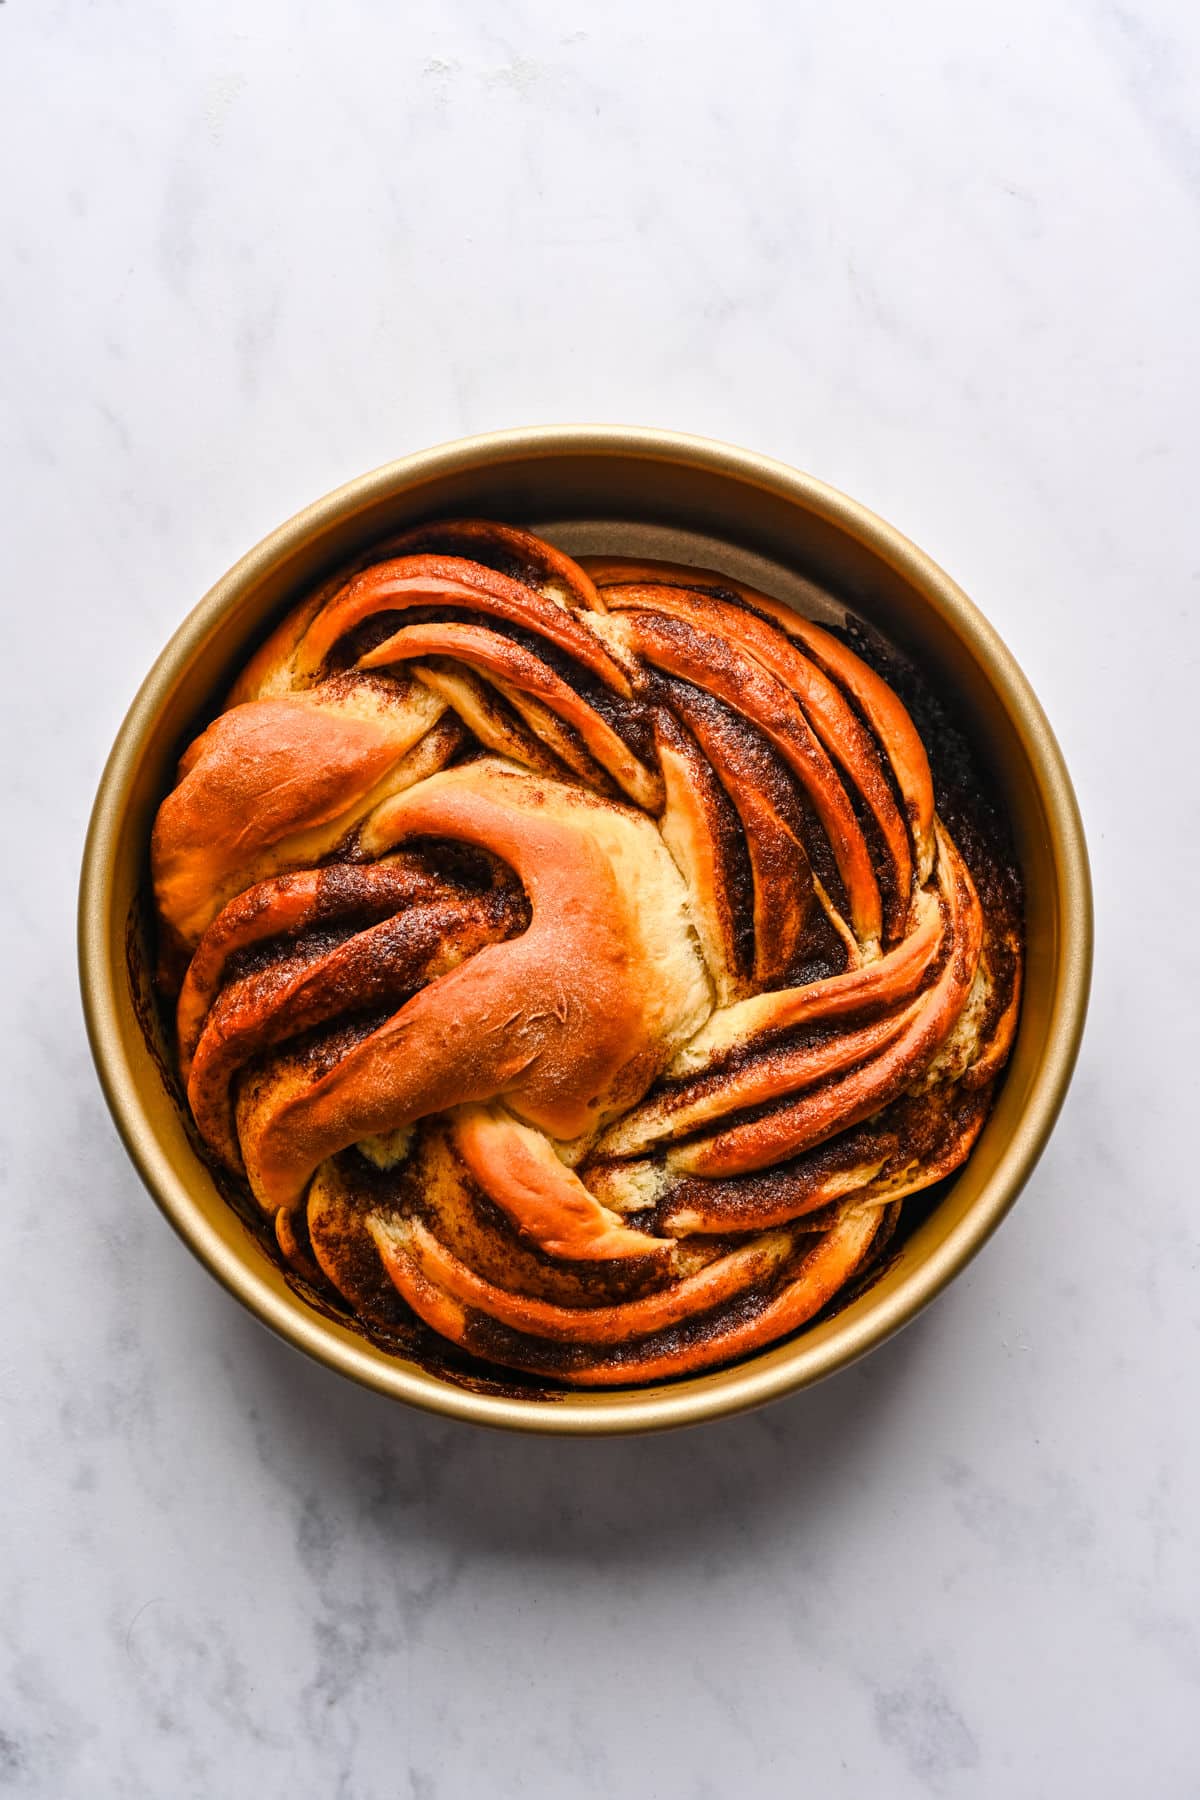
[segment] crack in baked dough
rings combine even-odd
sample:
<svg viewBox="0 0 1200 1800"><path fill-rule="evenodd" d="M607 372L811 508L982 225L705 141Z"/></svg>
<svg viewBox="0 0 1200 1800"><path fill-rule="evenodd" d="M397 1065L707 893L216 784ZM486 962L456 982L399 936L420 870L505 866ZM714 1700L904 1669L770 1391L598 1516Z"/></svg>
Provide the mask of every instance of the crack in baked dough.
<svg viewBox="0 0 1200 1800"><path fill-rule="evenodd" d="M178 1056L194 1118L210 1154L250 1190L291 1267L379 1329L415 1320L474 1359L576 1386L621 1385L679 1376L756 1351L808 1322L880 1256L906 1198L958 1168L981 1131L1017 1025L1022 956L1018 881L997 837L939 818L927 747L895 689L840 636L718 572L600 558L579 561L517 528L472 519L422 526L301 602L249 661L222 711L188 749L155 823L151 852L164 988L175 997Z"/></svg>

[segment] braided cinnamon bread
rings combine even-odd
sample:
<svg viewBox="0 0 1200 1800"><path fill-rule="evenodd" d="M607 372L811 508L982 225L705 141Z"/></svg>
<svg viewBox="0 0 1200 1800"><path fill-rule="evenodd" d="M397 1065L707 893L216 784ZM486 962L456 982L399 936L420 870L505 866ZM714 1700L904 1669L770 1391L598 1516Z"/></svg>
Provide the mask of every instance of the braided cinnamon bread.
<svg viewBox="0 0 1200 1800"><path fill-rule="evenodd" d="M205 1152L252 1195L293 1275L411 1354L442 1339L463 1370L487 1363L574 1385L630 1384L678 1376L735 1359L791 1333L864 1278L897 1226L903 1201L960 1166L981 1129L1015 1030L1021 985L1020 894L1011 860L950 749L938 797L924 739L892 685L840 634L719 573L566 555L525 531L474 520L422 526L300 604L249 661L218 716L187 750L153 828L152 863L164 985L174 1002L179 1067Z"/></svg>

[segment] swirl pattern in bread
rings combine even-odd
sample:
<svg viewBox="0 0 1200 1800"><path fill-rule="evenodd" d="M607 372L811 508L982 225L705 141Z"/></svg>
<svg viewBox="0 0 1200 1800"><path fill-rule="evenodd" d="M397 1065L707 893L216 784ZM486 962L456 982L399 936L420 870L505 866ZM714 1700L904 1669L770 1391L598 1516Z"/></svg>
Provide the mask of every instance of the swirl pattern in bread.
<svg viewBox="0 0 1200 1800"><path fill-rule="evenodd" d="M209 1155L252 1194L288 1265L375 1329L414 1320L474 1360L577 1386L632 1384L685 1375L759 1350L809 1321L877 1262L908 1198L959 1167L979 1134L1015 1031L1020 991L1019 894L1011 865L984 832L957 833L938 810L927 747L892 685L840 634L717 572L568 556L527 532L472 519L423 527L303 601L251 659L218 716L187 750L153 828L152 863L164 985L171 991L186 1100Z"/></svg>

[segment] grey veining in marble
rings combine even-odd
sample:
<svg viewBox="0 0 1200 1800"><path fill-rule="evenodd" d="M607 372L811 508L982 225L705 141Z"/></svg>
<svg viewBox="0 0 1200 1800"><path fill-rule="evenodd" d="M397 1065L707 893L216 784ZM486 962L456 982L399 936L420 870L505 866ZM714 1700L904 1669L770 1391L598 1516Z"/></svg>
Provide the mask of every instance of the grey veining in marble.
<svg viewBox="0 0 1200 1800"><path fill-rule="evenodd" d="M260 5L7 0L0 7L0 467L5 619L3 732L5 1031L0 1036L5 1302L0 1372L0 1793L45 1800L262 1794L365 1800L652 1795L657 1800L1190 1796L1200 1792L1197 1110L1196 782L1200 14L1182 0L829 7L803 0L568 8L542 0ZM1045 701L1077 778L1098 884L1098 965L1089 1038L1059 1130L1021 1205L964 1279L900 1339L837 1381L755 1416L663 1440L555 1444L502 1438L388 1409L274 1343L193 1265L141 1191L106 1118L81 1036L71 933L81 835L106 749L139 678L186 608L241 551L298 506L374 463L469 430L567 417L643 421L724 436L809 467L892 517L965 583L1007 637Z"/></svg>

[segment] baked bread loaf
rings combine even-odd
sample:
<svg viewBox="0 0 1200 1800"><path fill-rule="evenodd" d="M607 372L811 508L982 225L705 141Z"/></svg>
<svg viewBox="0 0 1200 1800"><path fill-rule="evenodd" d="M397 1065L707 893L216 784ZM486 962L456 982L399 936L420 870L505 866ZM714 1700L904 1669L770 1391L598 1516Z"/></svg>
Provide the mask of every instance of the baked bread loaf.
<svg viewBox="0 0 1200 1800"><path fill-rule="evenodd" d="M205 1152L252 1195L291 1270L390 1341L418 1351L431 1332L473 1360L575 1385L632 1384L683 1375L757 1351L811 1319L877 1263L906 1199L958 1167L981 1129L1016 1027L1021 963L1019 886L995 833L939 816L927 747L893 687L839 634L718 573L595 558L578 563L529 533L478 520L423 526L303 601L253 656L217 717L188 748L153 828L152 859L162 982L174 1004L179 1067Z"/></svg>

